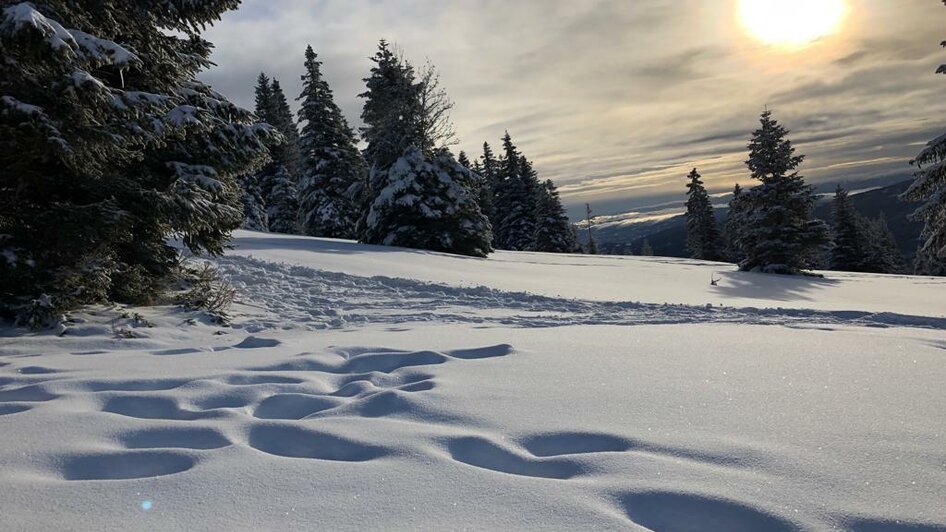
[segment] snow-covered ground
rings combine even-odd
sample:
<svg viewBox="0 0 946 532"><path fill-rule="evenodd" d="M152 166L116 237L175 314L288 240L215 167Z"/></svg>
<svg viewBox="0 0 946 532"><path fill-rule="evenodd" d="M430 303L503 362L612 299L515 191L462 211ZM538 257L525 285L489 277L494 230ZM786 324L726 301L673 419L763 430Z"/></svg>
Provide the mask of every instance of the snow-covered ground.
<svg viewBox="0 0 946 532"><path fill-rule="evenodd" d="M946 279L827 273L825 278L787 278L735 273L730 265L661 258L560 256L501 252L483 260L306 238L239 232L232 252L216 261L241 292L232 328L217 327L199 315L165 307L142 309L97 308L80 314L65 336L0 329L0 530L600 529L709 530L946 530Z"/></svg>

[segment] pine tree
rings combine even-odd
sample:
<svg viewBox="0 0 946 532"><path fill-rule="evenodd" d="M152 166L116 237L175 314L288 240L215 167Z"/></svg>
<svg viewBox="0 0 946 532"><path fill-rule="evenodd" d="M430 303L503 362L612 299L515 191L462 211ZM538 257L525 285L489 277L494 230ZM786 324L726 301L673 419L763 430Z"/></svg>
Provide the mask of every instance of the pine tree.
<svg viewBox="0 0 946 532"><path fill-rule="evenodd" d="M687 245L693 259L722 260L721 239L716 223L715 212L697 169L695 167L688 176L686 212Z"/></svg>
<svg viewBox="0 0 946 532"><path fill-rule="evenodd" d="M264 232L269 232L269 223L265 204L255 175L244 176L241 180L242 190L242 201L244 209L244 220L241 227L248 230Z"/></svg>
<svg viewBox="0 0 946 532"><path fill-rule="evenodd" d="M729 203L729 207L725 227L726 253L728 259L732 262L739 263L746 257L739 246L739 229L743 226L746 206L742 188L737 182L734 187L732 198Z"/></svg>
<svg viewBox="0 0 946 532"><path fill-rule="evenodd" d="M354 134L348 125L339 107L335 104L332 92L327 82L322 77L321 64L310 45L305 51L305 73L302 77L303 91L298 99L301 100L300 119L304 122L300 144L304 156L303 173L299 188L301 222L305 233L314 236L337 238L357 238L356 228L362 205L360 195L366 184L367 172L363 158L357 148Z"/></svg>
<svg viewBox="0 0 946 532"><path fill-rule="evenodd" d="M273 114L269 122L283 136L283 142L274 148L272 157L277 166L283 166L294 181L298 181L298 177L301 173L300 137L296 122L285 95L278 80L274 78L271 83L272 97L271 105Z"/></svg>
<svg viewBox="0 0 946 532"><path fill-rule="evenodd" d="M560 199L558 191L551 180L547 180L540 189L538 197L538 223L535 238L534 250L542 252L563 253L574 253L578 246L571 230L571 225Z"/></svg>
<svg viewBox="0 0 946 532"><path fill-rule="evenodd" d="M265 141L272 136L270 127L253 123L253 116L197 80L198 73L210 65L211 44L200 38L200 32L238 4L233 0L194 2L168 1L162 9L144 9L140 2L75 2L36 0L29 2L4 2L0 11L0 221L0 311L9 314L24 310L47 315L80 304L109 300L142 303L153 299L177 271L178 251L167 242L174 234L193 252L222 253L230 232L242 223L241 189L237 177L250 171L265 157Z"/></svg>
<svg viewBox="0 0 946 532"><path fill-rule="evenodd" d="M640 252L640 256L654 256L654 251L648 239L646 237L643 241Z"/></svg>
<svg viewBox="0 0 946 532"><path fill-rule="evenodd" d="M488 143L484 141L479 174L482 178L479 196L479 201L482 212L489 220L493 228L494 240L494 248L496 245L495 238L499 222L496 207L496 198L498 167L498 163Z"/></svg>
<svg viewBox="0 0 946 532"><path fill-rule="evenodd" d="M433 153L427 153L420 120L424 112L420 100L423 84L414 83L413 67L393 54L385 41L381 41L370 76L365 80L368 90L360 96L365 97L363 137L368 144L364 154L371 167L367 194L370 204L362 221L363 239L367 243L413 247L483 257L492 250L490 224L480 211L476 194L476 176L457 162L447 149L435 149Z"/></svg>
<svg viewBox="0 0 946 532"><path fill-rule="evenodd" d="M823 222L811 219L811 211L816 198L813 191L796 172L804 157L797 154L786 136L788 131L772 118L770 111L766 110L760 117L761 127L754 132L749 144L749 158L746 162L752 177L762 182L744 194L745 214L737 234L738 244L745 255L739 269L772 273L796 273L813 265L827 241L827 231Z"/></svg>
<svg viewBox="0 0 946 532"><path fill-rule="evenodd" d="M866 222L855 209L846 190L839 185L836 190L835 196L832 207L832 228L833 244L829 266L832 270L856 272L867 271L866 266L868 256L869 238Z"/></svg>
<svg viewBox="0 0 946 532"><path fill-rule="evenodd" d="M922 242L917 254L919 267L925 272L939 272L946 271L946 133L929 142L911 163L917 167L914 182L902 196L905 200L922 202L921 206L910 216L914 219L923 221L925 225L921 235ZM946 74L946 63L937 68L936 74ZM941 43L946 48L946 40Z"/></svg>
<svg viewBox="0 0 946 532"><path fill-rule="evenodd" d="M504 155L498 164L498 173L496 179L496 207L498 223L495 229L497 246L501 249L512 250L531 250L534 245L536 226L535 187L534 188L535 175L529 163L519 152L513 143L510 135L507 131L503 139Z"/></svg>
<svg viewBox="0 0 946 532"><path fill-rule="evenodd" d="M586 216L585 223L586 221L587 239L586 252L591 255L595 255L599 252L596 240L594 236L594 219L592 209L589 203L586 203Z"/></svg>
<svg viewBox="0 0 946 532"><path fill-rule="evenodd" d="M365 151L365 158L373 173L387 171L410 147L421 147L421 140L418 135L419 98L420 88L415 82L415 74L412 66L395 55L386 41L381 39L378 51L371 60L374 64L369 77L365 79L367 90L358 96L366 99L361 117L365 125L361 128L362 138L367 144Z"/></svg>
<svg viewBox="0 0 946 532"><path fill-rule="evenodd" d="M270 231L278 233L299 234L298 221L298 196L295 183L285 166L279 166L269 178L271 184L269 199L267 203L267 215Z"/></svg>
<svg viewBox="0 0 946 532"><path fill-rule="evenodd" d="M900 250L895 238L887 223L886 218L882 213L876 220L865 220L867 229L868 239L867 254L865 262L865 271L880 273L903 273L906 269L906 262Z"/></svg>
<svg viewBox="0 0 946 532"><path fill-rule="evenodd" d="M386 186L375 195L366 219L366 242L377 244L408 247L483 257L491 251L491 235L488 221L479 210L476 199L466 185L475 179L471 172L459 164L446 149L429 161L418 148L411 148L386 171Z"/></svg>

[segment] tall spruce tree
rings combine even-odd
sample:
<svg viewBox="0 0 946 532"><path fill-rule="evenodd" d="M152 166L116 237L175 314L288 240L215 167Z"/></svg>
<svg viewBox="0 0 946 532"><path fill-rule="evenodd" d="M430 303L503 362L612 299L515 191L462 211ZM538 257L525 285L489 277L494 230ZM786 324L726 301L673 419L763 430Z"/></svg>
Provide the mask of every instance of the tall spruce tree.
<svg viewBox="0 0 946 532"><path fill-rule="evenodd" d="M489 220L493 228L494 242L494 247L496 247L495 237L499 222L496 207L496 198L498 167L498 162L488 142L483 142L483 153L481 157L479 174L482 178L479 196L479 201L482 212Z"/></svg>
<svg viewBox="0 0 946 532"><path fill-rule="evenodd" d="M832 205L832 234L833 244L829 266L833 270L858 272L865 271L869 244L869 238L866 221L855 209L847 191L838 185Z"/></svg>
<svg viewBox="0 0 946 532"><path fill-rule="evenodd" d="M716 221L715 212L697 169L695 168L688 174L686 212L687 246L693 258L707 260L720 260L724 257L721 248L721 239Z"/></svg>
<svg viewBox="0 0 946 532"><path fill-rule="evenodd" d="M321 63L310 45L305 51L305 73L302 77L304 89L298 98L301 102L300 119L303 123L300 144L303 157L303 173L299 187L301 223L306 234L314 236L337 238L357 238L356 228L362 205L360 195L366 184L367 172L363 158L356 146L356 139L341 111L334 101L333 93L321 73Z"/></svg>
<svg viewBox="0 0 946 532"><path fill-rule="evenodd" d="M271 161L255 177L266 207L270 231L284 233L298 233L298 204L296 196L296 184L298 180L299 162L299 142L298 132L292 114L278 80L271 79L267 88L262 87L267 77L261 73L257 88L257 114L278 131L281 137L280 141L270 144Z"/></svg>
<svg viewBox="0 0 946 532"><path fill-rule="evenodd" d="M739 246L739 242L738 233L744 222L745 208L745 204L742 187L737 183L734 187L731 200L728 205L729 206L724 231L725 229L726 254L729 261L737 263L741 262L745 256Z"/></svg>
<svg viewBox="0 0 946 532"><path fill-rule="evenodd" d="M921 244L917 254L918 271L937 274L946 271L946 133L929 142L911 163L917 167L914 182L902 196L904 200L922 202L921 206L911 215L912 219L923 221L925 225L921 235ZM946 74L946 64L938 66L936 74ZM946 40L941 43L946 48Z"/></svg>
<svg viewBox="0 0 946 532"><path fill-rule="evenodd" d="M271 83L272 115L269 119L271 125L275 127L282 136L284 141L278 145L274 147L272 158L278 166L284 166L289 176L296 182L301 174L301 166L300 139L296 121L290 108L285 94L278 80L273 78Z"/></svg>
<svg viewBox="0 0 946 532"><path fill-rule="evenodd" d="M368 243L412 247L483 257L492 250L490 224L479 208L476 192L476 177L456 161L448 149L436 149L430 154L421 133L420 118L425 111L420 101L422 83L415 83L413 68L394 54L383 39L373 60L375 64L366 80L367 91L360 96L365 97L363 137L368 144L364 154L371 167L367 194L369 204L362 222L363 240Z"/></svg>
<svg viewBox="0 0 946 532"><path fill-rule="evenodd" d="M868 242L867 255L865 263L865 271L880 273L903 273L906 269L906 262L900 250L895 237L888 225L885 217L882 212L878 218L865 221L868 235Z"/></svg>
<svg viewBox="0 0 946 532"><path fill-rule="evenodd" d="M498 173L496 179L496 207L498 222L496 229L497 248L508 250L532 250L536 228L535 187L534 188L535 176L530 164L521 154L513 143L510 135L507 131L503 138L503 156L498 163Z"/></svg>
<svg viewBox="0 0 946 532"><path fill-rule="evenodd" d="M239 3L235 0L191 2L168 0L161 9L147 9L139 2L80 2L56 0L34 0L30 2L2 2L0 14L0 236L0 313L11 314L26 310L35 320L78 304L112 300L141 303L151 301L175 274L179 252L167 240L176 235L193 252L222 253L231 230L239 227L243 217L238 176L252 170L265 156L266 140L274 135L270 127L254 123L251 113L237 107L196 78L209 64L211 44L201 38L201 31Z"/></svg>
<svg viewBox="0 0 946 532"><path fill-rule="evenodd" d="M538 197L537 216L538 220L536 232L534 239L534 250L542 252L563 253L573 253L577 251L578 245L571 230L571 224L560 199L558 191L551 180L547 180L539 190Z"/></svg>
<svg viewBox="0 0 946 532"><path fill-rule="evenodd" d="M745 209L737 235L737 242L745 257L740 264L741 270L771 273L797 273L814 265L827 241L827 232L824 222L810 218L815 196L812 190L796 172L804 157L796 153L787 137L788 131L773 118L771 112L767 110L760 117L761 127L754 132L748 146L750 156L746 162L752 177L762 182L742 195Z"/></svg>
<svg viewBox="0 0 946 532"><path fill-rule="evenodd" d="M361 117L365 125L361 129L361 137L367 144L364 154L373 175L383 173L411 147L421 147L418 135L419 93L420 88L415 81L415 74L412 66L398 57L385 40L381 40L376 55L370 59L375 64L371 69L369 77L364 79L367 90L358 96L365 99Z"/></svg>

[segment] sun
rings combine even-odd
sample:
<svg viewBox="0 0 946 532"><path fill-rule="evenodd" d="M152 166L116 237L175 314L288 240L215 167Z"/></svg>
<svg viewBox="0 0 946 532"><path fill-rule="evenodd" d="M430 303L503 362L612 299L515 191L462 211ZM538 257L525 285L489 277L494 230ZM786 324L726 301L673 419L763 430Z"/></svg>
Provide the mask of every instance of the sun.
<svg viewBox="0 0 946 532"><path fill-rule="evenodd" d="M850 9L848 0L737 0L737 15L740 23L750 36L768 45L790 48L799 48L837 32L840 28Z"/></svg>

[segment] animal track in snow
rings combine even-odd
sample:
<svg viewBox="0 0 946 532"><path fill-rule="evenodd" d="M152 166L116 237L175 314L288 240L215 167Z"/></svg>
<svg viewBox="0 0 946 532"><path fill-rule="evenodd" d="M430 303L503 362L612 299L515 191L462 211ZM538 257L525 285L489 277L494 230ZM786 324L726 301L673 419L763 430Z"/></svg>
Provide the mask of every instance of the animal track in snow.
<svg viewBox="0 0 946 532"><path fill-rule="evenodd" d="M582 473L582 468L577 464L567 461L535 457L511 448L503 446L498 443L482 437L462 437L452 439L447 442L447 448L453 459L468 465L503 473L523 476L565 480Z"/></svg>
<svg viewBox="0 0 946 532"><path fill-rule="evenodd" d="M193 411L182 409L175 399L163 397L135 396L120 396L110 398L103 404L102 411L136 418L147 419L182 420L193 420L220 417L222 413L214 411Z"/></svg>
<svg viewBox="0 0 946 532"><path fill-rule="evenodd" d="M363 462L390 455L394 452L383 447L357 442L353 440L295 425L257 425L250 429L248 441L250 446L264 453L290 458L300 458L352 462Z"/></svg>
<svg viewBox="0 0 946 532"><path fill-rule="evenodd" d="M191 469L197 463L194 458L186 454L169 451L131 451L77 455L66 457L62 462L60 471L64 480L125 480L155 477L179 473Z"/></svg>
<svg viewBox="0 0 946 532"><path fill-rule="evenodd" d="M232 442L216 429L208 428L174 427L176 428L150 428L129 433L122 436L121 441L127 449L177 448L201 450L222 448L231 445Z"/></svg>
<svg viewBox="0 0 946 532"><path fill-rule="evenodd" d="M764 531L771 532L792 531L798 529L790 523L770 514L740 502L687 493L654 491L656 492L630 493L619 496L618 501L630 520L634 523L652 530L670 530L682 532L699 532L705 530L724 530L730 532L745 532Z"/></svg>

